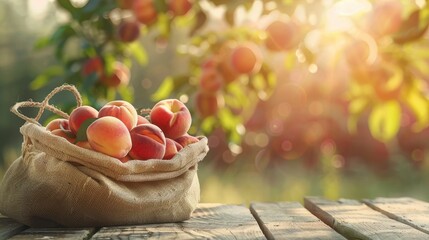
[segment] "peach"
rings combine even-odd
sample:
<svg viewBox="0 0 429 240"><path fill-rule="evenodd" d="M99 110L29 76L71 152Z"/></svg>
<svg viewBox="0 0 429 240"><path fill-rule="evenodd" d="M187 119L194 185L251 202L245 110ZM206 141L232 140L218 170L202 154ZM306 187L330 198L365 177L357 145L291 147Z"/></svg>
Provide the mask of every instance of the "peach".
<svg viewBox="0 0 429 240"><path fill-rule="evenodd" d="M53 134L64 138L71 143L74 143L76 139L75 135L69 130L55 129L54 130L50 132Z"/></svg>
<svg viewBox="0 0 429 240"><path fill-rule="evenodd" d="M97 110L90 106L82 106L75 108L71 113L69 119L69 127L73 134L77 134L78 131L82 123L89 119L93 118L97 118L99 114Z"/></svg>
<svg viewBox="0 0 429 240"><path fill-rule="evenodd" d="M138 115L137 126L142 124L146 124L151 122L146 118L140 115Z"/></svg>
<svg viewBox="0 0 429 240"><path fill-rule="evenodd" d="M143 124L137 126L130 131L131 138L132 142L132 147L129 154L133 159L143 160L154 159L162 159L165 153L166 149L166 140L164 134L161 129L157 126L153 124Z"/></svg>
<svg viewBox="0 0 429 240"><path fill-rule="evenodd" d="M125 65L119 62L115 62L113 68L113 72L109 75L107 75L103 74L100 80L105 86L112 87L117 87L121 85L128 85L128 84L130 80L130 72L129 68Z"/></svg>
<svg viewBox="0 0 429 240"><path fill-rule="evenodd" d="M133 159L128 155L124 156L126 157L120 158L118 159L123 163L125 163Z"/></svg>
<svg viewBox="0 0 429 240"><path fill-rule="evenodd" d="M137 20L142 23L148 25L154 23L157 17L157 13L153 0L135 0L132 7L133 12Z"/></svg>
<svg viewBox="0 0 429 240"><path fill-rule="evenodd" d="M295 22L291 20L275 20L269 24L269 25L265 30L267 37L265 41L265 45L269 50L276 51L288 50L294 48L299 42L299 28Z"/></svg>
<svg viewBox="0 0 429 240"><path fill-rule="evenodd" d="M133 106L133 105L126 101L122 100L117 100L106 103L100 110L98 116L100 118L107 116L111 116L116 118L123 122L124 123L128 130L130 130L137 125L138 115L136 110Z"/></svg>
<svg viewBox="0 0 429 240"><path fill-rule="evenodd" d="M102 58L98 57L92 57L84 62L81 73L84 77L88 76L94 73L96 73L98 77L103 76L104 66Z"/></svg>
<svg viewBox="0 0 429 240"><path fill-rule="evenodd" d="M168 0L167 5L168 3L168 8L172 15L175 16L182 16L188 13L191 8L192 8L192 1L190 0Z"/></svg>
<svg viewBox="0 0 429 240"><path fill-rule="evenodd" d="M93 150L91 146L88 141L80 141L75 144L80 147L87 149L92 150Z"/></svg>
<svg viewBox="0 0 429 240"><path fill-rule="evenodd" d="M119 8L124 9L132 9L132 8L134 1L135 0L117 0L117 5L118 3Z"/></svg>
<svg viewBox="0 0 429 240"><path fill-rule="evenodd" d="M230 63L230 57L233 50L235 46L235 42L225 42L221 47L218 54L218 65L217 67L223 79L223 82L227 84L232 82L236 80L238 78L239 74L232 66Z"/></svg>
<svg viewBox="0 0 429 240"><path fill-rule="evenodd" d="M140 34L140 27L138 22L134 21L124 21L120 23L118 27L118 36L121 41L127 43L135 41L139 36Z"/></svg>
<svg viewBox="0 0 429 240"><path fill-rule="evenodd" d="M204 91L212 93L220 90L222 86L223 80L222 82L222 77L216 68L204 68L202 73L199 79L199 85L201 90Z"/></svg>
<svg viewBox="0 0 429 240"><path fill-rule="evenodd" d="M188 109L185 104L180 101L176 99L166 99L160 101L154 105L150 112L150 116L151 122L159 127L164 133L166 137L174 139L179 137L185 134L189 129L191 125L192 119L191 115Z"/></svg>
<svg viewBox="0 0 429 240"><path fill-rule="evenodd" d="M110 156L117 158L122 158L126 156L129 152L132 146L131 137L129 131L123 122L117 118L110 116L106 116L96 120L90 125L88 127L86 132L87 134L88 141L92 149Z"/></svg>
<svg viewBox="0 0 429 240"><path fill-rule="evenodd" d="M381 37L387 35L392 34L398 31L401 27L403 21L402 16L402 11L403 7L400 0L383 0L375 3L372 12L368 15L367 22L367 26L370 33L375 37Z"/></svg>
<svg viewBox="0 0 429 240"><path fill-rule="evenodd" d="M221 95L207 93L205 92L197 92L195 100L196 108L197 113L203 118L204 118L215 115L220 107L223 107L223 100L221 99Z"/></svg>
<svg viewBox="0 0 429 240"><path fill-rule="evenodd" d="M183 148L193 143L195 143L199 141L199 139L195 137L188 134L186 134L174 140L176 141L176 142L180 144Z"/></svg>
<svg viewBox="0 0 429 240"><path fill-rule="evenodd" d="M168 160L169 160L174 157L177 153L178 152L183 148L180 144L173 140L169 138L166 138L166 150L163 159Z"/></svg>
<svg viewBox="0 0 429 240"><path fill-rule="evenodd" d="M258 72L261 68L262 64L262 53L257 45L251 42L247 43L241 44L233 49L231 53L230 59L230 63L235 71L239 73L245 74L249 74Z"/></svg>
<svg viewBox="0 0 429 240"><path fill-rule="evenodd" d="M56 130L54 129L70 130L69 127L69 121L67 119L61 118L56 118L58 119L54 119L47 124L46 126L46 130L51 131Z"/></svg>

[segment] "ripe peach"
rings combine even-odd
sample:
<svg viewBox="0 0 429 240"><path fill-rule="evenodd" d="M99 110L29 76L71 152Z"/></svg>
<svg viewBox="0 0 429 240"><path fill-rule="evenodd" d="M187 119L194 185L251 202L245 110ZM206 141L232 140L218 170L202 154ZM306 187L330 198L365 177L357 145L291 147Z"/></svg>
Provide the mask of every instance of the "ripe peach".
<svg viewBox="0 0 429 240"><path fill-rule="evenodd" d="M117 87L121 85L128 85L130 78L130 72L129 68L125 65L119 62L115 62L113 68L113 72L111 75L107 75L103 74L101 78L101 82L105 85L111 87Z"/></svg>
<svg viewBox="0 0 429 240"><path fill-rule="evenodd" d="M92 107L90 106L82 106L75 108L71 113L69 119L69 127L73 134L77 134L78 131L82 123L86 120L92 118L97 118L98 116L98 111Z"/></svg>
<svg viewBox="0 0 429 240"><path fill-rule="evenodd" d="M221 95L216 94L212 94L204 92L197 92L195 102L196 106L196 110L200 117L204 118L215 115L220 107L223 107L223 100L221 96Z"/></svg>
<svg viewBox="0 0 429 240"><path fill-rule="evenodd" d="M166 137L174 139L179 137L186 133L189 129L191 125L192 119L191 115L187 107L180 101L176 99L167 99L157 102L151 110L150 115L151 122L159 127L164 133Z"/></svg>
<svg viewBox="0 0 429 240"><path fill-rule="evenodd" d="M94 57L85 61L85 62L83 65L81 73L84 77L88 76L93 73L96 73L98 77L102 76L103 75L104 67L103 60L99 57Z"/></svg>
<svg viewBox="0 0 429 240"><path fill-rule="evenodd" d="M93 150L91 146L88 141L81 141L76 143L77 146L91 150Z"/></svg>
<svg viewBox="0 0 429 240"><path fill-rule="evenodd" d="M274 20L265 30L267 35L267 39L265 40L265 44L268 49L273 51L277 51L288 50L294 48L299 42L299 28L296 23L291 20L288 21L284 20Z"/></svg>
<svg viewBox="0 0 429 240"><path fill-rule="evenodd" d="M117 100L106 103L100 110L98 116L100 118L107 116L111 116L116 118L120 120L124 123L128 130L130 130L137 125L138 115L136 110L133 106L133 105L126 101L120 100Z"/></svg>
<svg viewBox="0 0 429 240"><path fill-rule="evenodd" d="M131 9L133 5L134 1L135 0L117 0L117 5L118 3L119 8L124 9Z"/></svg>
<svg viewBox="0 0 429 240"><path fill-rule="evenodd" d="M199 79L199 85L201 90L203 91L212 93L217 91L221 89L222 85L222 77L216 68L205 68L202 73Z"/></svg>
<svg viewBox="0 0 429 240"><path fill-rule="evenodd" d="M236 45L232 42L226 42L226 43L222 45L219 51L218 60L219 58L218 66L217 66L220 73L223 78L224 83L226 84L230 83L234 81L238 78L239 74L232 66L230 63L230 57L233 50Z"/></svg>
<svg viewBox="0 0 429 240"><path fill-rule="evenodd" d="M127 43L135 41L139 36L140 34L140 27L138 22L134 21L124 21L120 23L118 27L118 36L121 41Z"/></svg>
<svg viewBox="0 0 429 240"><path fill-rule="evenodd" d="M128 155L124 156L126 157L120 158L118 159L123 163L125 163L133 159Z"/></svg>
<svg viewBox="0 0 429 240"><path fill-rule="evenodd" d="M67 119L61 118L56 118L58 119L54 119L47 124L46 126L46 130L51 131L55 130L56 129L70 130L69 127L69 121Z"/></svg>
<svg viewBox="0 0 429 240"><path fill-rule="evenodd" d="M50 132L53 134L64 138L71 143L74 143L76 139L75 135L69 130L55 129L54 130Z"/></svg>
<svg viewBox="0 0 429 240"><path fill-rule="evenodd" d="M178 152L183 148L180 144L173 140L169 138L166 138L166 150L163 159L169 160L169 159L173 158L176 154Z"/></svg>
<svg viewBox="0 0 429 240"><path fill-rule="evenodd" d="M122 121L114 117L110 116L105 116L94 121L87 129L87 133L88 141L90 145L94 150L116 158L122 158L126 156L132 147L132 143L129 131L125 125Z"/></svg>
<svg viewBox="0 0 429 240"><path fill-rule="evenodd" d="M199 141L199 139L195 137L188 134L186 134L180 137L175 139L176 142L180 144L183 148L193 143L195 143Z"/></svg>
<svg viewBox="0 0 429 240"><path fill-rule="evenodd" d="M164 134L161 129L157 126L153 124L143 124L137 126L130 131L132 142L132 147L129 154L133 159L143 160L152 159L162 159L165 153L166 149L166 140Z"/></svg>
<svg viewBox="0 0 429 240"><path fill-rule="evenodd" d="M138 21L144 24L149 25L155 22L155 21L157 17L157 12L153 2L153 0L135 0L132 8L135 16Z"/></svg>
<svg viewBox="0 0 429 240"><path fill-rule="evenodd" d="M257 45L249 42L249 43L242 44L234 48L231 53L230 59L230 63L235 71L239 73L245 74L249 74L258 72L261 68L262 64L262 53Z"/></svg>
<svg viewBox="0 0 429 240"><path fill-rule="evenodd" d="M150 121L146 118L140 115L138 115L137 125L150 123Z"/></svg>
<svg viewBox="0 0 429 240"><path fill-rule="evenodd" d="M381 37L387 35L392 34L398 31L401 26L403 21L402 16L402 6L401 1L397 0L383 0L375 3L372 12L368 15L367 22L367 26L370 33L375 37Z"/></svg>
<svg viewBox="0 0 429 240"><path fill-rule="evenodd" d="M168 8L172 15L175 16L182 16L189 12L189 11L192 7L192 1L190 0L168 0L167 5L168 3Z"/></svg>

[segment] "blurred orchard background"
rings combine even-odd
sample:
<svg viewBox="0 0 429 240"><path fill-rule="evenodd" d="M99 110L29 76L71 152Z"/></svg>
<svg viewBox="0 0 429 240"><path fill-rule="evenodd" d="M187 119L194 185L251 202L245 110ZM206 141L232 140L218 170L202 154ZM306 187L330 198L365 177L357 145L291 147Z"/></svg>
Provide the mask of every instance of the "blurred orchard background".
<svg viewBox="0 0 429 240"><path fill-rule="evenodd" d="M410 196L429 201L429 31L429 3L425 0L241 0L234 1L216 0L1 0L0 5L0 123L1 133L0 177L19 155L22 138L18 129L24 122L8 110L16 102L30 99L41 101L52 89L65 83L76 84L86 103L97 108L111 99L125 99L138 108L149 108L160 99L177 98L186 103L193 116L192 134L208 136L211 151L199 167L202 202L248 203L252 201L273 201L300 200L307 195L318 195L330 198L368 198L380 196ZM55 98L52 103L69 112L75 104L71 95L64 94ZM56 116L45 114L43 122ZM35 111L29 110L25 114L32 115Z"/></svg>

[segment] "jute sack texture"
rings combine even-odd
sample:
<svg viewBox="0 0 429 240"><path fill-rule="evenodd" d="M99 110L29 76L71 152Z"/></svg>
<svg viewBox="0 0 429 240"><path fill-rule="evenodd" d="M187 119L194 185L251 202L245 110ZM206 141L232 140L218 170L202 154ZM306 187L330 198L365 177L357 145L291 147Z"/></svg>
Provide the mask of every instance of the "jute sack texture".
<svg viewBox="0 0 429 240"><path fill-rule="evenodd" d="M46 227L61 226L72 227L124 225L182 221L190 218L199 201L200 195L200 188L197 173L197 166L199 161L203 160L208 151L207 138L201 137L199 142L186 146L170 160L161 160L131 161L124 163L115 158L71 144L65 139L52 134L37 122L45 109L50 110L67 119L68 115L48 103L49 99L58 92L65 90L72 92L75 96L80 107L81 99L76 87L69 85L64 85L53 90L41 103L29 101L18 103L10 110L27 122L19 129L23 136L22 155L12 163L0 184L0 213L32 227ZM33 107L40 108L36 118L30 118L17 111L23 107Z"/></svg>

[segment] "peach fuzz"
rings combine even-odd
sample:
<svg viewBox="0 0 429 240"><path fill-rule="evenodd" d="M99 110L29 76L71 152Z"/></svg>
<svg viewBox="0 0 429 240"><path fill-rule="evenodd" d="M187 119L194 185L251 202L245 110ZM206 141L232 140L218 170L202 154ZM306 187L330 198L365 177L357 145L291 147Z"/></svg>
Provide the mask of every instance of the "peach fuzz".
<svg viewBox="0 0 429 240"><path fill-rule="evenodd" d="M162 159L165 153L166 149L166 140L164 134L160 128L153 124L143 124L137 126L130 131L131 138L132 142L132 147L129 154L133 159L139 160L158 159Z"/></svg>
<svg viewBox="0 0 429 240"><path fill-rule="evenodd" d="M73 134L77 134L78 131L82 123L86 120L92 118L97 118L99 113L96 109L90 106L82 106L75 108L71 113L69 119L69 127Z"/></svg>
<svg viewBox="0 0 429 240"><path fill-rule="evenodd" d="M188 134L184 135L174 140L176 141L176 142L180 144L183 148L189 145L190 144L195 143L199 141L199 139L195 137Z"/></svg>
<svg viewBox="0 0 429 240"><path fill-rule="evenodd" d="M136 110L133 105L126 101L120 100L115 100L117 101L113 101L109 102L102 107L99 112L98 117L101 118L107 116L111 116L116 118L120 120L124 123L128 130L130 130L137 125L138 117L137 111Z"/></svg>
<svg viewBox="0 0 429 240"><path fill-rule="evenodd" d="M177 138L183 135L188 131L190 127L192 122L192 118L190 113L188 109L185 104L180 101L176 99L166 99L160 101L156 104L155 104L150 113L150 118L152 123L158 126L164 133L166 137L173 139Z"/></svg>
<svg viewBox="0 0 429 240"><path fill-rule="evenodd" d="M58 119L54 119L47 124L46 126L46 130L51 131L55 130L56 129L70 130L69 127L69 121L67 119L61 118L56 118Z"/></svg>
<svg viewBox="0 0 429 240"><path fill-rule="evenodd" d="M173 140L169 138L166 138L166 150L163 159L168 160L169 160L174 157L177 153L178 152L183 148L180 144Z"/></svg>
<svg viewBox="0 0 429 240"><path fill-rule="evenodd" d="M131 138L128 130L124 123L118 119L114 117L110 116L105 116L94 121L87 129L87 133L88 141L92 149L110 156L117 158L122 158L126 156L130 150L132 146Z"/></svg>
<svg viewBox="0 0 429 240"><path fill-rule="evenodd" d="M59 136L64 138L71 143L74 143L76 139L74 134L69 130L55 129L54 130L50 132L54 135Z"/></svg>

